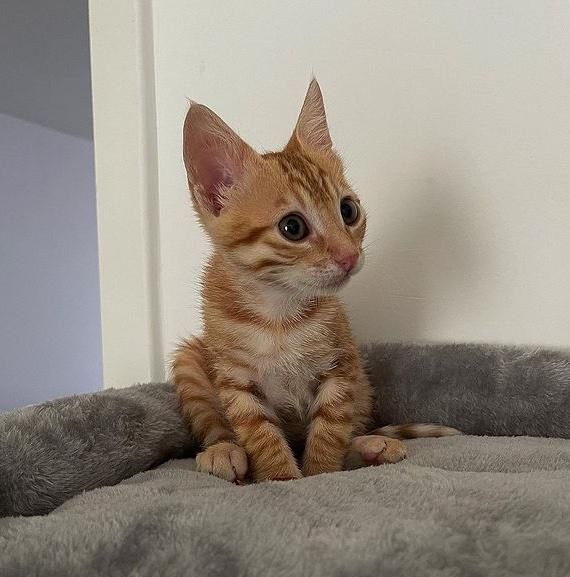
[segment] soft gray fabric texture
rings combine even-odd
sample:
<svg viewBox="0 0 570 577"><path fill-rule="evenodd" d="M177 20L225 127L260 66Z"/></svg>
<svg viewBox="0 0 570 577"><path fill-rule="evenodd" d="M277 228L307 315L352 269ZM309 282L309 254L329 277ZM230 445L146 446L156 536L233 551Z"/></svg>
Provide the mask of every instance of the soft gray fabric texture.
<svg viewBox="0 0 570 577"><path fill-rule="evenodd" d="M0 415L0 516L45 514L79 492L100 486L110 485L173 457L192 454L192 441L178 413L176 395L169 384L151 384L58 400ZM570 438L570 357L569 353L476 345L422 345L378 344L365 347L371 378L377 393L376 424L393 424L409 422L432 422L456 427L471 434L548 436Z"/></svg>
<svg viewBox="0 0 570 577"><path fill-rule="evenodd" d="M169 384L146 384L117 390L111 389L95 394L70 397L28 407L0 415L0 515L34 515L47 513L77 493L105 485L111 485L173 457L192 454L192 440L177 409L177 396Z"/></svg>
<svg viewBox="0 0 570 577"><path fill-rule="evenodd" d="M233 575L268 577L312 576L333 577L568 577L570 570L570 441L557 439L462 437L408 441L409 458L401 463L280 483L275 482L239 487L192 470L192 461L171 461L156 470L141 473L115 486L102 488L79 495L45 517L0 518L0 576L5 577L59 577L70 575L85 577L157 576L222 577Z"/></svg>
<svg viewBox="0 0 570 577"><path fill-rule="evenodd" d="M570 438L570 351L521 348L502 346L458 344L428 345L406 344L375 344L362 348L368 361L369 372L376 391L376 417L379 425L415 422L431 422L455 427L467 434L503 436L520 435L547 437Z"/></svg>

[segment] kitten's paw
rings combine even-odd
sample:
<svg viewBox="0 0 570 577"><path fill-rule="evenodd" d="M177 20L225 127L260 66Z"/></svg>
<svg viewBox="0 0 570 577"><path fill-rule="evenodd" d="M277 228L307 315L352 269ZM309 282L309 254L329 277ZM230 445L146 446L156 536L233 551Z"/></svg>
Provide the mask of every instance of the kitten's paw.
<svg viewBox="0 0 570 577"><path fill-rule="evenodd" d="M197 470L201 472L208 473L231 482L239 483L243 481L248 469L248 462L246 452L242 447L230 442L219 442L207 448L196 456Z"/></svg>
<svg viewBox="0 0 570 577"><path fill-rule="evenodd" d="M352 449L358 453L364 462L368 465L378 465L383 464L396 463L406 458L407 452L404 444L399 440L377 435L366 435L355 437L352 441Z"/></svg>

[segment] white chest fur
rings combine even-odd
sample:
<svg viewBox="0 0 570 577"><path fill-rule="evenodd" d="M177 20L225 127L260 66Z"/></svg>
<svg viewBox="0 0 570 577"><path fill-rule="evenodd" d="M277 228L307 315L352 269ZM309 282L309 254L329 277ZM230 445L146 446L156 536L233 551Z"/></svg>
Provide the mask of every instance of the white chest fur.
<svg viewBox="0 0 570 577"><path fill-rule="evenodd" d="M241 337L245 347L240 354L253 370L252 378L266 397L268 404L277 409L282 408L293 411L303 417L307 415L311 406L320 376L333 366L333 356L328 345L328 330L318 321L301 323L297 326L284 330L277 331L273 329L256 326L240 326Z"/></svg>

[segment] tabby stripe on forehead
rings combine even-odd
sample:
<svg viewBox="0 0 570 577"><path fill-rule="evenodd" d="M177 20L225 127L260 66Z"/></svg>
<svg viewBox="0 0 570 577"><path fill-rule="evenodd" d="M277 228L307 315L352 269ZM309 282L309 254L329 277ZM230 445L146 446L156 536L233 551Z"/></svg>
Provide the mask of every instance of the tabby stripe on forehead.
<svg viewBox="0 0 570 577"><path fill-rule="evenodd" d="M324 171L319 167L318 169L323 191L327 194L328 197L331 202L335 202L337 199L337 194L328 176L325 171Z"/></svg>
<svg viewBox="0 0 570 577"><path fill-rule="evenodd" d="M234 248L241 245L245 245L252 244L256 242L266 233L274 227L271 225L265 225L263 226L255 227L249 230L245 235L234 240L229 244L229 248Z"/></svg>
<svg viewBox="0 0 570 577"><path fill-rule="evenodd" d="M328 180L325 173L322 168L313 163L308 157L296 157L297 162L296 166L301 170L310 181L313 190L328 197L328 200L334 200L334 194L332 194L328 184Z"/></svg>
<svg viewBox="0 0 570 577"><path fill-rule="evenodd" d="M312 167L315 166L308 162L305 158L298 155L291 155L287 159L291 168L295 170L298 174L305 178L305 179L309 184L309 188L313 190L317 190L319 188L319 184L315 176L315 173Z"/></svg>
<svg viewBox="0 0 570 577"><path fill-rule="evenodd" d="M280 157L279 161L284 171L288 174L290 179L307 190L319 193L321 196L325 196L328 201L336 201L336 194L325 171L319 166L314 163L307 157L298 155L290 155L285 159Z"/></svg>
<svg viewBox="0 0 570 577"><path fill-rule="evenodd" d="M311 161L305 157L305 160L314 170L316 172L320 182L319 188L323 195L327 197L327 200L331 202L335 202L337 198L336 192L332 186L329 178L326 172L319 166L315 164Z"/></svg>
<svg viewBox="0 0 570 577"><path fill-rule="evenodd" d="M283 171L290 181L292 185L296 185L300 190L310 190L310 184L307 179L303 178L304 174L298 171L293 172L292 168L282 156L277 156L276 158ZM291 191L293 192L303 208L306 208L305 200L302 195L298 194L298 191L292 186Z"/></svg>

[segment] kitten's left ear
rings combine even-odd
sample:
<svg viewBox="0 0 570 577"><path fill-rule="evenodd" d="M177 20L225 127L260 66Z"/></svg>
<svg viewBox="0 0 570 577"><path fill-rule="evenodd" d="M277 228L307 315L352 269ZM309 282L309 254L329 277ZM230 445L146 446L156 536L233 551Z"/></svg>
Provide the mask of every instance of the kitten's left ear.
<svg viewBox="0 0 570 577"><path fill-rule="evenodd" d="M323 98L321 90L316 78L313 77L308 88L307 92L294 132L287 146L292 147L300 143L322 151L329 151L332 147L332 142L328 128Z"/></svg>
<svg viewBox="0 0 570 577"><path fill-rule="evenodd" d="M203 217L218 216L226 205L232 190L242 179L247 169L257 162L259 155L236 134L226 123L211 110L204 105L192 103L185 120L183 132L183 153L190 189L196 210Z"/></svg>

